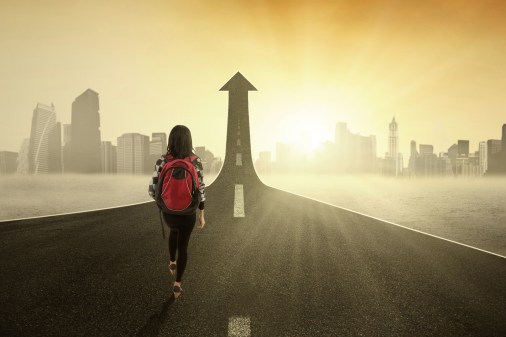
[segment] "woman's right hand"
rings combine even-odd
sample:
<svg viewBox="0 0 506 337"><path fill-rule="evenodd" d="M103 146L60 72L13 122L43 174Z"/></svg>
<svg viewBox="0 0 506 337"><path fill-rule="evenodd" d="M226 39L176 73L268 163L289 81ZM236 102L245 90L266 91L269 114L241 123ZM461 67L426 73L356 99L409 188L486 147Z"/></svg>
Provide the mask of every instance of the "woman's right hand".
<svg viewBox="0 0 506 337"><path fill-rule="evenodd" d="M197 228L202 229L204 226L205 225L204 210L202 210L200 211L199 220L199 226L198 224Z"/></svg>

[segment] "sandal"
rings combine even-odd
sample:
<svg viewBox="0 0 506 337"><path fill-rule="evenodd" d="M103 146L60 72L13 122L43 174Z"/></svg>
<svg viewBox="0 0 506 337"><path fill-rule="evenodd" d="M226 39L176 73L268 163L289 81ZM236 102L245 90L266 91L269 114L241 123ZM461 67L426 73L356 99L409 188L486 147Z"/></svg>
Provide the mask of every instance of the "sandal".
<svg viewBox="0 0 506 337"><path fill-rule="evenodd" d="M176 300L179 296L180 296L183 291L182 287L177 285L174 285L173 290L174 296Z"/></svg>
<svg viewBox="0 0 506 337"><path fill-rule="evenodd" d="M176 275L176 268L177 270L176 262L169 261L169 269L171 273L175 278Z"/></svg>

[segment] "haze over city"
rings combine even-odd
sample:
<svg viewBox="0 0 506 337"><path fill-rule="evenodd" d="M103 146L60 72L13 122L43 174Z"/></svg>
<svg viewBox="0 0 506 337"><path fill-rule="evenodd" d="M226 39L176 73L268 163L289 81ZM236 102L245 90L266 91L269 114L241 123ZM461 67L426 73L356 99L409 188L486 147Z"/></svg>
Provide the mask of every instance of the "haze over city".
<svg viewBox="0 0 506 337"><path fill-rule="evenodd" d="M376 135L378 157L388 151L388 125L394 115L399 125L399 149L408 160L410 140L433 145L435 154L446 150L459 139L469 139L471 152L478 149L478 142L501 137L501 126L505 121L506 45L502 42L506 29L502 15L506 9L503 1L426 1L422 2L366 1L360 3L317 1L228 1L212 2L193 1L103 2L93 1L84 3L56 1L50 3L2 1L0 19L0 39L2 43L0 87L2 98L0 137L1 150L18 151L24 138L29 138L32 112L37 103L54 104L58 120L63 123L70 123L71 102L88 87L100 93L101 139L114 141L125 132L150 133L160 131L167 132L176 123L190 126L196 145L204 145L220 157L225 153L226 95L218 91L228 76L239 70L260 90L250 94L252 149L254 157L262 150L275 151L276 142L294 142L301 139L311 144L305 151L326 140L333 140L336 122L347 122L351 131L365 136Z"/></svg>

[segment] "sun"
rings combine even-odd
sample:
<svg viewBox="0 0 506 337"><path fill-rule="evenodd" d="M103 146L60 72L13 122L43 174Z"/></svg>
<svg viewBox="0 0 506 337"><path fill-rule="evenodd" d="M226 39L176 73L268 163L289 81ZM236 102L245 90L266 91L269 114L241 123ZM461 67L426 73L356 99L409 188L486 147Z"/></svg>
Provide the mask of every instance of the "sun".
<svg viewBox="0 0 506 337"><path fill-rule="evenodd" d="M311 106L299 106L290 113L286 113L282 124L281 141L290 144L299 151L309 156L313 156L320 146L326 141L332 141L333 126L326 121L326 107L317 107L313 105Z"/></svg>

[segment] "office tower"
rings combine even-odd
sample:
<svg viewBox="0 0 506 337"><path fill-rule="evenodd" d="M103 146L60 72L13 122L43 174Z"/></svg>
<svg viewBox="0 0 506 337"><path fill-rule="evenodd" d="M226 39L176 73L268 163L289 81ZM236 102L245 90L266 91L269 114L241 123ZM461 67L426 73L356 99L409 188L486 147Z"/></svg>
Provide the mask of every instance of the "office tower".
<svg viewBox="0 0 506 337"><path fill-rule="evenodd" d="M347 126L347 123L341 122L340 122L336 124L335 133L335 142L336 148L339 152L343 152L346 149L348 142L349 135L350 133Z"/></svg>
<svg viewBox="0 0 506 337"><path fill-rule="evenodd" d="M102 173L107 174L113 174L117 173L117 153L116 146L112 145L111 141L101 141L101 157L102 169Z"/></svg>
<svg viewBox="0 0 506 337"><path fill-rule="evenodd" d="M468 157L469 155L469 141L467 140L458 140L458 156L463 157Z"/></svg>
<svg viewBox="0 0 506 337"><path fill-rule="evenodd" d="M203 162L205 159L206 151L205 146L198 146L196 147L195 148L195 154L199 157L200 157Z"/></svg>
<svg viewBox="0 0 506 337"><path fill-rule="evenodd" d="M162 133L161 132L157 133L152 133L152 138L150 144L150 155L156 156L157 158L166 153L167 151L167 137L166 133Z"/></svg>
<svg viewBox="0 0 506 337"><path fill-rule="evenodd" d="M61 173L61 124L56 121L56 114L54 105L48 106L38 103L33 112L29 152L29 171L34 174L51 173Z"/></svg>
<svg viewBox="0 0 506 337"><path fill-rule="evenodd" d="M403 173L403 167L404 169L403 160L403 155L402 153L398 153L397 156L397 175L402 175Z"/></svg>
<svg viewBox="0 0 506 337"><path fill-rule="evenodd" d="M372 172L376 164L377 149L376 146L376 136L372 135L368 136L362 136L358 134L351 133L347 126L347 124L343 122L336 123L335 134L335 151L333 163L334 167L338 171L351 172L355 173L360 172Z"/></svg>
<svg viewBox="0 0 506 337"><path fill-rule="evenodd" d="M271 151L262 151L260 152L259 153L259 157L255 162L255 168L257 172L262 173L268 173L270 172L271 160Z"/></svg>
<svg viewBox="0 0 506 337"><path fill-rule="evenodd" d="M4 175L13 174L16 172L17 164L17 160L18 154L17 152L5 151L0 151L0 175Z"/></svg>
<svg viewBox="0 0 506 337"><path fill-rule="evenodd" d="M434 153L433 145L423 144L419 144L419 157L418 161L417 170L418 175L423 176L431 176L437 173L437 157Z"/></svg>
<svg viewBox="0 0 506 337"><path fill-rule="evenodd" d="M488 159L487 168L487 173L490 174L497 174L499 170L500 162L500 157L502 150L502 140L501 140L489 139L491 140L487 140L487 161Z"/></svg>
<svg viewBox="0 0 506 337"><path fill-rule="evenodd" d="M409 173L412 175L416 175L416 164L418 156L418 153L416 145L416 141L412 140L410 144L410 156L408 165Z"/></svg>
<svg viewBox="0 0 506 337"><path fill-rule="evenodd" d="M63 132L62 153L62 171L65 172L69 172L70 165L71 159L71 124L63 124Z"/></svg>
<svg viewBox="0 0 506 337"><path fill-rule="evenodd" d="M117 138L117 174L143 174L151 171L151 170L154 165L152 167L148 161L149 159L149 136L138 134L140 133L127 133Z"/></svg>
<svg viewBox="0 0 506 337"><path fill-rule="evenodd" d="M499 140L489 139L491 140L487 140L487 155L488 153L489 165L490 163L490 158L501 152L502 148L502 142L503 141Z"/></svg>
<svg viewBox="0 0 506 337"><path fill-rule="evenodd" d="M389 139L388 143L389 145L389 149L388 156L393 159L394 163L394 172L391 172L396 176L400 174L402 167L399 162L398 141L398 125L394 117L389 125Z"/></svg>
<svg viewBox="0 0 506 337"><path fill-rule="evenodd" d="M420 144L420 155L430 155L434 154L433 147L433 145L428 145Z"/></svg>
<svg viewBox="0 0 506 337"><path fill-rule="evenodd" d="M220 171L223 164L221 157L216 157L211 166L211 173L215 173L215 174L219 172Z"/></svg>
<svg viewBox="0 0 506 337"><path fill-rule="evenodd" d="M452 170L455 175L456 173L456 161L458 154L458 146L457 144L453 144L448 150L448 156L450 160L452 166Z"/></svg>
<svg viewBox="0 0 506 337"><path fill-rule="evenodd" d="M70 148L70 155L69 170L73 172L82 173L101 173L101 152L100 147L101 143L100 126L99 103L98 93L90 89L88 89L76 98L72 104L71 128L70 133L71 137Z"/></svg>
<svg viewBox="0 0 506 337"><path fill-rule="evenodd" d="M31 139L28 138L24 139L20 148L17 159L17 168L16 173L19 174L28 174L30 171L30 163L30 150L29 152L30 146L30 140Z"/></svg>
<svg viewBox="0 0 506 337"><path fill-rule="evenodd" d="M479 143L479 163L481 175L485 174L488 168L487 148L487 143L483 141Z"/></svg>
<svg viewBox="0 0 506 337"><path fill-rule="evenodd" d="M62 125L63 129L63 139L62 146L65 146L69 144L71 140L71 124L64 124Z"/></svg>

